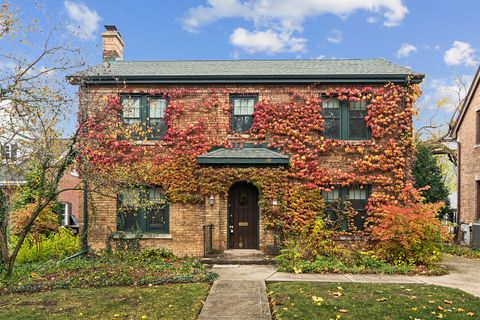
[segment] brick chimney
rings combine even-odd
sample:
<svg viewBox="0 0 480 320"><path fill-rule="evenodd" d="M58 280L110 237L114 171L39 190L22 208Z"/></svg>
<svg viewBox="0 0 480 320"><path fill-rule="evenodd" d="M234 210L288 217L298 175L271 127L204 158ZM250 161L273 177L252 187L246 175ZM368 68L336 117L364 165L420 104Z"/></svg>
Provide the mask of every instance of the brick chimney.
<svg viewBox="0 0 480 320"><path fill-rule="evenodd" d="M101 34L102 38L102 58L103 62L108 62L123 61L123 53L124 43L122 38L115 25L105 25L105 31Z"/></svg>

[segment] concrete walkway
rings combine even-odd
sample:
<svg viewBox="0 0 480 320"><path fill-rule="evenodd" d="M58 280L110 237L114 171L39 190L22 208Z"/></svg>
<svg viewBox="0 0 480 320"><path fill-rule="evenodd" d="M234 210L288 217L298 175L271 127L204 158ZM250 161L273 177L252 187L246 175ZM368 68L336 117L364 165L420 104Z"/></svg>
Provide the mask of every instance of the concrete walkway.
<svg viewBox="0 0 480 320"><path fill-rule="evenodd" d="M475 260L459 257L448 256L445 260L445 264L450 270L449 275L439 276L414 276L380 275L327 274L297 274L278 272L275 266L269 265L214 265L211 270L219 274L219 278L213 285L199 317L200 320L213 319L226 319L239 320L243 319L262 320L271 319L265 282L294 281L339 282L426 284L437 285L456 288L480 297L480 260Z"/></svg>
<svg viewBox="0 0 480 320"><path fill-rule="evenodd" d="M203 308L199 316L199 320L213 319L252 320L271 320L271 315L268 300L266 293L266 286L264 280L218 280L214 282Z"/></svg>

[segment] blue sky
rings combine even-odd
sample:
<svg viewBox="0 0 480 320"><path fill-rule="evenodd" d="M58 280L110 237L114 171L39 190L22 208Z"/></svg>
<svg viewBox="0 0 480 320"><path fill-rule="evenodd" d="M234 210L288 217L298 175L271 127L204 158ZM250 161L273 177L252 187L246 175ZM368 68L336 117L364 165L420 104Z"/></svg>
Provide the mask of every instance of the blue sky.
<svg viewBox="0 0 480 320"><path fill-rule="evenodd" d="M433 108L441 98L448 98L436 120L448 119L451 115L452 105L456 100L454 76L461 76L469 84L480 60L480 44L478 14L480 10L480 0L441 1L427 0L220 0L185 1L164 0L160 1L64 0L35 1L29 0L11 0L12 5L19 7L25 16L49 20L48 24L60 23L65 26L65 35L71 37L81 45L90 65L101 62L100 36L104 24L115 24L121 33L126 44L124 55L125 60L239 59L271 59L364 58L381 57L427 75L423 86L424 94L420 102L421 120L417 120L418 126L435 113Z"/></svg>

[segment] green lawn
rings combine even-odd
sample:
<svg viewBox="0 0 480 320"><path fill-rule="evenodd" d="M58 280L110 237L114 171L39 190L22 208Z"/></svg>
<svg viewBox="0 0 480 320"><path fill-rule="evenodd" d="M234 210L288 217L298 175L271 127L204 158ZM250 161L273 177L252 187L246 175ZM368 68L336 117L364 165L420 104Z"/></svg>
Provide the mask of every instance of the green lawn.
<svg viewBox="0 0 480 320"><path fill-rule="evenodd" d="M268 284L268 291L275 319L367 319L371 320L382 319L476 319L480 319L480 299L456 289L424 285L374 284L352 283L326 283L281 282Z"/></svg>
<svg viewBox="0 0 480 320"><path fill-rule="evenodd" d="M189 284L176 284L146 287L116 287L62 290L55 290L29 294L12 294L0 295L0 319L104 319L173 319L177 320L190 319L196 319L207 296L210 284L202 283L191 283Z"/></svg>

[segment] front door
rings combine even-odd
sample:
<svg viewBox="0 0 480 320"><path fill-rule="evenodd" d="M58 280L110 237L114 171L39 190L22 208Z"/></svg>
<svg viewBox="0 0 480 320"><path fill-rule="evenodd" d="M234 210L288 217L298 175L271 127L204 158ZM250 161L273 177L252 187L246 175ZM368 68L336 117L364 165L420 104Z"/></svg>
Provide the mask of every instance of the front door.
<svg viewBox="0 0 480 320"><path fill-rule="evenodd" d="M245 182L240 182L233 185L229 191L228 201L229 217L228 221L229 245L229 249L258 249L259 212L258 203L258 190L253 184Z"/></svg>

